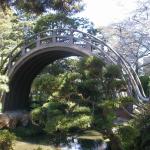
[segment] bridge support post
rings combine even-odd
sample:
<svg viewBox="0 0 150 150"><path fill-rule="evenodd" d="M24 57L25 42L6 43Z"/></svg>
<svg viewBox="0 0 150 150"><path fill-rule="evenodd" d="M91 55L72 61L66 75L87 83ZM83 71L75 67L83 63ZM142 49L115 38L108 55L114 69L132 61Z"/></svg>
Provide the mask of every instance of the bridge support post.
<svg viewBox="0 0 150 150"><path fill-rule="evenodd" d="M86 45L85 46L88 50L92 51L91 41L92 43L91 39L84 38L86 41Z"/></svg>
<svg viewBox="0 0 150 150"><path fill-rule="evenodd" d="M69 44L73 44L74 42L73 41L73 37L71 35L69 38Z"/></svg>
<svg viewBox="0 0 150 150"><path fill-rule="evenodd" d="M21 56L24 56L26 52L26 46L24 45L21 51Z"/></svg>
<svg viewBox="0 0 150 150"><path fill-rule="evenodd" d="M12 67L12 55L9 55L9 59L8 66L8 72Z"/></svg>
<svg viewBox="0 0 150 150"><path fill-rule="evenodd" d="M54 30L52 33L52 42L55 43L56 43L56 32Z"/></svg>
<svg viewBox="0 0 150 150"><path fill-rule="evenodd" d="M69 36L69 44L74 44L73 32L72 30Z"/></svg>
<svg viewBox="0 0 150 150"><path fill-rule="evenodd" d="M40 39L40 35L38 33L36 41L36 47L40 47L41 42Z"/></svg>
<svg viewBox="0 0 150 150"><path fill-rule="evenodd" d="M149 101L150 103L150 82L148 85L148 91ZM149 78L150 80L150 77Z"/></svg>

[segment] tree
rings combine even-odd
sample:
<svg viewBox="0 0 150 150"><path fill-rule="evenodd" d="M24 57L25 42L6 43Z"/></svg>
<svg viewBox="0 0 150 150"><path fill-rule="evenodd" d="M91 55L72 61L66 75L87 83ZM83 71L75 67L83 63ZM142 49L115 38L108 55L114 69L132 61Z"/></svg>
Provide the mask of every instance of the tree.
<svg viewBox="0 0 150 150"><path fill-rule="evenodd" d="M5 68L2 67L5 63L5 59L10 51L10 49L18 42L13 39L16 38L12 35L13 33L12 34L13 29L11 28L15 28L12 21L14 18L10 11L9 13L11 14L7 16L4 15L2 11L0 11L0 40L1 41L0 44L0 69L1 67L0 71L0 100L3 92L8 92L8 88L7 83L8 83L8 79L6 75L2 74L2 70Z"/></svg>
<svg viewBox="0 0 150 150"><path fill-rule="evenodd" d="M101 34L101 32L97 30L94 26L94 24L87 19L85 18L79 18L67 16L66 15L61 13L56 13L58 14L51 14L43 15L40 17L39 18L35 24L34 31L35 33L45 31L51 29L70 29L70 28L83 30L94 35L98 34L97 33Z"/></svg>
<svg viewBox="0 0 150 150"><path fill-rule="evenodd" d="M45 94L48 99L43 102L42 106L38 105L38 108L33 109L32 113L34 122L38 124L42 127L49 133L52 133L57 131L65 133L72 131L76 129L75 131L85 129L92 128L96 129L100 131L112 141L111 145L115 147L114 149L121 149L120 141L116 135L112 131L114 124L113 122L116 118L115 110L121 105L116 99L117 95L114 93L119 92L123 85L125 86L124 82L121 82L122 78L120 70L117 66L107 65L97 57L87 57L85 58L77 59L75 64L74 62L71 67L61 66L66 71L61 71L61 73L51 74L44 72L44 74L39 75L37 79L33 82L34 84L34 88L39 89L34 91L39 92L43 95L43 99ZM67 65L70 66L71 59ZM107 89L110 85L111 88ZM49 66L50 72L51 70ZM43 82L42 77L44 80Z"/></svg>
<svg viewBox="0 0 150 150"><path fill-rule="evenodd" d="M9 90L7 85L8 81L8 80L7 76L3 75L0 75L0 93L5 91L6 92L10 91Z"/></svg>
<svg viewBox="0 0 150 150"><path fill-rule="evenodd" d="M6 64L8 60L7 58L8 56L14 48L24 40L24 38L31 34L29 33L32 32L33 23L34 22L28 19L30 21L26 21L28 17L24 16L24 20L20 20L22 19L11 11L8 11L9 14L8 15L4 15L4 14L1 10L0 13L0 42L0 70L1 74L3 70L6 66L4 65ZM28 28L28 30L25 29Z"/></svg>
<svg viewBox="0 0 150 150"><path fill-rule="evenodd" d="M149 55L150 53L150 48L149 50L150 44L149 40L150 38L150 30L149 25L148 25L150 21L149 17L150 9L150 5L149 1L145 0L141 0L137 9L133 12L131 17L119 23L113 24L106 28L106 33L109 38L111 46L117 51L123 55L131 64L137 73L140 73L142 67L143 67L149 64L143 64L142 62L144 57Z"/></svg>
<svg viewBox="0 0 150 150"><path fill-rule="evenodd" d="M16 1L10 0L0 0L0 4L3 10L6 12L8 8L12 8L13 7L17 10L26 12L31 13L42 14L40 13L47 12L53 10L59 12L67 14L69 13L70 14L80 12L83 8L82 0L47 0L43 1L37 0L38 1L32 0L28 1L24 0L14 0Z"/></svg>
<svg viewBox="0 0 150 150"><path fill-rule="evenodd" d="M8 78L6 74L4 74L4 71L6 66L8 62L9 55L10 55L12 51L16 46L17 45L24 40L25 36L26 38L30 33L30 31L29 30L27 31L26 32L25 27L29 27L27 28L30 29L32 29L33 23L32 21L21 20L19 17L14 14L13 13L11 10L6 12L9 14L5 15L0 9L0 99L1 101L2 94L3 92L7 92L9 91L8 84ZM16 49L19 50L21 49ZM25 16L24 18L26 18Z"/></svg>

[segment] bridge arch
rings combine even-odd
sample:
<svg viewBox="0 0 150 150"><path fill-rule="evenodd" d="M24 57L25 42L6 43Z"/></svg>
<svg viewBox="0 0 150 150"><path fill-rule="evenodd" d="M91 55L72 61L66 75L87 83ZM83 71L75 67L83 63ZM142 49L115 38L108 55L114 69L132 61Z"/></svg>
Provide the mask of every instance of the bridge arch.
<svg viewBox="0 0 150 150"><path fill-rule="evenodd" d="M100 57L107 63L119 64L122 68L126 78L125 79L129 81L137 96L138 100L149 100L146 98L141 85L138 77L128 62L118 53L112 49L102 41L96 38L91 35L76 30L70 29L58 29L52 30L42 32L35 35L30 38L25 40L25 42L20 44L19 46L15 48L9 56L9 62L5 70L10 78L10 82L9 86L11 91L3 96L3 111L14 110L27 109L29 105L29 94L32 82L35 77L45 66L58 59L70 56L86 56L95 55L98 57Z"/></svg>
<svg viewBox="0 0 150 150"><path fill-rule="evenodd" d="M10 84L9 82L10 93L6 94L4 103L3 107L4 111L7 110L11 110L28 109L30 104L29 97L30 90L33 79L35 78L37 74L39 74L44 67L56 60L59 59L66 57L73 56L88 56L93 55L89 52L84 50L84 49L74 46L70 45L71 46L66 46L59 44L52 44L54 45L49 45L34 49L34 51L32 51L26 55L25 55L20 59L17 62L10 71L9 74Z"/></svg>

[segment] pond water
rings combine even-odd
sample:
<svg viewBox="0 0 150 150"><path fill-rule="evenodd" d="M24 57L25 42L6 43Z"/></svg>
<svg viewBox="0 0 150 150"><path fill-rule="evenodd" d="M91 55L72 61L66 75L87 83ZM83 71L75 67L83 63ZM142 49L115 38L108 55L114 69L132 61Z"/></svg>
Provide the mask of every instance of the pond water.
<svg viewBox="0 0 150 150"><path fill-rule="evenodd" d="M79 139L72 137L68 137L67 139L67 143L60 143L59 146L60 150L108 150L108 147L106 143L99 140L83 139Z"/></svg>

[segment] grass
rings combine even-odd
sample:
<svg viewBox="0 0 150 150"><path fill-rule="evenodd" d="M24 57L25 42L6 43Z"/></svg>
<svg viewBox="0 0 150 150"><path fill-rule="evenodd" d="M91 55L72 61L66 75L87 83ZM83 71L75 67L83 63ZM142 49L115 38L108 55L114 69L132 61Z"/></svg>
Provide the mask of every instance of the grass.
<svg viewBox="0 0 150 150"><path fill-rule="evenodd" d="M18 137L16 141L15 140L14 150L38 150L36 149L41 150L60 150L58 146L58 149L56 145L54 144L56 143L53 143L50 137L44 134L39 135L33 136L31 135L27 137Z"/></svg>
<svg viewBox="0 0 150 150"><path fill-rule="evenodd" d="M49 146L35 143L31 143L23 141L16 141L14 146L14 150L38 150L36 149L41 148L43 150L56 150L53 146Z"/></svg>

